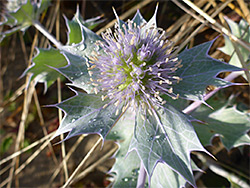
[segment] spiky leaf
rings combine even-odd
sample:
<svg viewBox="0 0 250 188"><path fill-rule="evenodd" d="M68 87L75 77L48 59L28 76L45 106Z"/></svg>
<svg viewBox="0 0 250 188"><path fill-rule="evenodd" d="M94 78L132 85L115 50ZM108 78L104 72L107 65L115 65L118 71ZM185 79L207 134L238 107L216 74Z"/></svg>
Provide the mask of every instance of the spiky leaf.
<svg viewBox="0 0 250 188"><path fill-rule="evenodd" d="M102 101L100 95L89 94L78 92L77 95L56 105L53 105L61 109L65 112L65 115L54 137L55 137L63 133L69 132L66 138L67 139L74 136L86 133L93 133L100 134L104 138L105 138L110 129L114 126L120 117L120 115L116 113L117 109L121 111L120 107L116 107L110 103L105 109L104 105L108 102L106 101Z"/></svg>
<svg viewBox="0 0 250 188"><path fill-rule="evenodd" d="M52 48L46 49L38 49L38 53L37 54L33 59L33 64L29 67L25 73L27 72L32 74L31 76L31 80L33 80L33 79L37 82L44 83L45 87L45 92L47 87L50 87L58 77L61 77L63 80L63 76L59 73L50 67L59 68L67 65L67 61L65 57L60 53L60 51L51 47Z"/></svg>
<svg viewBox="0 0 250 188"><path fill-rule="evenodd" d="M132 152L128 154L128 150L131 139L133 135L135 120L135 116L133 112L129 111L127 111L124 115L117 123L115 127L113 127L109 134L108 133L107 139L111 139L115 141L119 144L119 149L115 157L116 160L114 165L110 171L113 175L114 173L115 180L112 186L115 188L119 188L126 187L126 188L131 187L131 188L136 187L137 180L139 167L140 167L140 160L136 152Z"/></svg>
<svg viewBox="0 0 250 188"><path fill-rule="evenodd" d="M66 24L66 25L68 29L68 40L67 44L70 45L76 44L82 42L84 36L83 35L81 25L82 25L89 29L92 29L103 21L104 20L100 20L100 16L98 17L93 18L85 20L82 17L79 10L79 8L78 6L75 14L71 21L70 19L69 21L65 16Z"/></svg>
<svg viewBox="0 0 250 188"><path fill-rule="evenodd" d="M88 60L84 57L83 57L76 55L71 54L73 53L66 52L62 52L68 62L68 65L64 67L58 68L57 70L63 74L66 78L72 82L73 83L69 84L82 89L89 93L92 92L93 92L93 87L90 83L90 77L88 73L88 67L86 63Z"/></svg>
<svg viewBox="0 0 250 188"><path fill-rule="evenodd" d="M234 147L237 147L241 145L250 144L250 138L247 134L250 128L250 115L242 112L236 109L235 106L231 107L226 105L222 103L217 99L213 98L214 99L210 99L208 103L212 105L215 109L215 111L203 105L196 110L196 111L191 114L198 119L204 122L204 124L193 122L193 124L198 136L203 144L204 145L210 145L212 140L215 136L219 136L221 140L225 147L229 150Z"/></svg>
<svg viewBox="0 0 250 188"><path fill-rule="evenodd" d="M155 166L155 171L153 174L151 182L151 187L154 188L169 188L176 187L174 188L184 187L186 182L186 180L181 176L165 164L163 163L158 163L156 167Z"/></svg>
<svg viewBox="0 0 250 188"><path fill-rule="evenodd" d="M4 18L4 20L0 25L5 25L3 24L9 25L13 28L4 32L3 31L0 35L0 41L7 36L8 36L19 30L24 31L36 20L38 20L40 14L49 6L50 2L50 0L42 0L38 3L33 3L32 4L30 0L11 0L6 3L6 14Z"/></svg>
<svg viewBox="0 0 250 188"><path fill-rule="evenodd" d="M51 48L47 50L38 49L43 53L39 53L33 61L35 63L25 72L29 72L33 73L33 78L31 78L43 83L48 87L59 77L60 73L65 77L72 82L71 84L84 90L88 92L93 92L92 87L89 83L90 78L88 72L87 67L90 63L88 58L95 49L95 41L101 39L97 35L80 23L79 18L80 20L79 13L71 20L66 19L66 24L68 28L68 45L64 46L59 50L61 51ZM59 73L55 72L56 69Z"/></svg>
<svg viewBox="0 0 250 188"><path fill-rule="evenodd" d="M154 169L158 162L164 162L177 173L184 177L187 181L193 185L195 185L194 178L193 180L192 170L190 162L190 152L193 150L205 151L205 150L200 143L192 126L186 117L186 116L181 113L169 105L167 105L163 108L159 108L156 112L151 115L147 112L142 113L138 111L136 119L136 124L134 136L130 146L130 150L136 150L142 160L147 171L150 177L152 176ZM141 118L145 115L145 119Z"/></svg>
<svg viewBox="0 0 250 188"><path fill-rule="evenodd" d="M175 93L179 93L180 97L191 100L196 100L203 101L203 97L205 93L205 88L209 85L213 85L219 87L226 87L232 85L232 83L216 77L217 74L224 71L240 71L241 69L212 58L208 54L208 52L213 42L214 41L210 41L205 43L201 44L190 49L186 49L178 56L182 63L183 67L179 68L176 73L176 74L183 79L180 83L173 86Z"/></svg>

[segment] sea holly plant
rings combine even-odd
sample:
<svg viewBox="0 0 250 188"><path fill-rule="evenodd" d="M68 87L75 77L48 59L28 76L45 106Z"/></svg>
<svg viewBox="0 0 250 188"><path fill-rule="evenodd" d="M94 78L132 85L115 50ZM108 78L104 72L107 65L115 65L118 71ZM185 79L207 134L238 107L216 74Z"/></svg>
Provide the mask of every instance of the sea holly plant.
<svg viewBox="0 0 250 188"><path fill-rule="evenodd" d="M176 56L172 55L176 48L172 42L167 39L165 31L157 26L156 19L157 8L152 18L147 23L138 10L133 19L126 21L121 21L115 12L117 22L113 30L109 28L99 36L90 30L80 15L78 10L72 21L65 18L68 31L68 40L66 45L54 41L54 36L48 37L58 48L39 49L38 54L34 57L32 65L25 71L31 74L31 80L41 81L50 86L60 74L72 82L68 85L84 90L84 92L72 90L76 93L75 96L52 106L62 109L65 115L54 137L64 133L68 133L66 139L81 134L98 134L104 139L115 140L120 146L115 156L116 162L110 172L114 177L113 187L183 187L187 183L195 187L195 181L193 175L193 170L198 170L189 156L191 151L201 151L210 155L204 148L199 139L200 126L196 132L191 122L201 116L194 114L194 118L181 112L181 105L177 105L179 100L182 105L184 100L200 101L204 103L205 88L209 85L213 85L217 87L226 87L234 84L217 77L219 73L227 71L241 71L242 69L211 58L208 53L213 41L207 42L190 49L185 49ZM44 29L37 27L44 35L49 36ZM216 119L216 113L211 116ZM246 131L245 126L241 133Z"/></svg>
<svg viewBox="0 0 250 188"><path fill-rule="evenodd" d="M165 38L165 32L156 26L156 13L147 23L138 11L132 20L125 22L118 20L113 32L110 28L99 37L85 27L78 21L84 39L78 44L64 46L61 53L68 59L68 65L56 70L69 78L73 86L79 87L83 89L88 85L88 94L77 92L76 96L56 105L65 112L65 116L55 135L56 136L68 132L67 139L73 136L85 133L96 133L103 137L122 141L116 158L125 158L124 166L118 162L110 171L116 174L114 187L129 186L134 187L140 180L142 172L138 178L134 175L139 168L144 169L148 179L148 186L156 186L160 184L164 187L171 187L174 181L176 185L183 186L187 182L195 187L191 163L190 152L196 150L206 152L200 142L188 117L165 101L164 97L175 101L179 98L203 101L204 90L207 85L214 85L218 87L225 87L233 84L215 77L221 71L238 71L242 69L221 62L206 55L213 41L205 43L191 49L186 49L176 57L172 57L173 47L172 43ZM122 120L129 117L130 121ZM164 174L170 174L167 179ZM129 157L130 153L136 157ZM130 166L124 171L125 166ZM131 130L126 132L127 128Z"/></svg>
<svg viewBox="0 0 250 188"><path fill-rule="evenodd" d="M50 4L50 0L42 0L38 2L37 1L29 0L9 0L11 1L7 1L2 14L3 18L3 20L4 21L0 22L0 25L8 25L12 27L12 29L5 31L7 32L2 32L0 35L0 41L4 38L10 35L19 30L24 31L33 24L39 19L40 15Z"/></svg>

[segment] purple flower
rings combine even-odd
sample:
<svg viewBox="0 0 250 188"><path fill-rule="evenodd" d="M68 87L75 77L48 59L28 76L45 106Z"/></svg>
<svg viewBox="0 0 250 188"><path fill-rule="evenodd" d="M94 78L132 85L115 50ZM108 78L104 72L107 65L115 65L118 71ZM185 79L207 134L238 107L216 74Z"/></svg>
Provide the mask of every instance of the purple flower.
<svg viewBox="0 0 250 188"><path fill-rule="evenodd" d="M129 20L127 24L123 24L120 28L117 23L113 32L109 29L101 35L104 41L98 41L97 45L103 49L91 58L91 62L93 65L89 68L91 77L95 73L97 79L93 79L91 78L92 84L96 86L95 92L101 92L106 93L101 99L109 98L117 106L123 102L124 106L133 106L138 107L139 105L151 108L152 105L162 105L166 102L161 97L162 94L166 94L174 99L177 99L179 95L173 92L172 84L176 84L182 79L175 75L175 71L182 66L176 57L171 57L171 53L173 50L172 43L165 39L165 33L162 29L154 27L147 28L145 25L139 26L135 23Z"/></svg>

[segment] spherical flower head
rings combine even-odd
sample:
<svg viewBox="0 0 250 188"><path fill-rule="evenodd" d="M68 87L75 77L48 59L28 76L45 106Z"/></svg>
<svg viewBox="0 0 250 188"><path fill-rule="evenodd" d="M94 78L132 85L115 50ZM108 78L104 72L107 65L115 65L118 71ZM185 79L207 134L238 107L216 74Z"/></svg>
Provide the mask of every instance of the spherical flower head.
<svg viewBox="0 0 250 188"><path fill-rule="evenodd" d="M100 91L107 93L101 98L110 98L116 106L122 103L126 106L132 106L137 107L140 105L143 107L150 107L153 105L161 105L166 102L161 97L161 95L166 94L174 99L178 98L178 94L174 93L172 85L178 83L181 79L175 75L175 71L181 66L180 61L175 57L171 57L171 53L173 50L172 43L165 39L165 31L152 25L149 29L145 24L141 26L136 25L133 21L129 21L120 27L117 23L113 33L111 29L109 29L101 35L104 41L98 41L97 45L101 47L102 51L92 57L93 66L88 69L96 69L97 80L92 80L92 84L96 86L95 91L96 93ZM90 76L94 73L90 70Z"/></svg>

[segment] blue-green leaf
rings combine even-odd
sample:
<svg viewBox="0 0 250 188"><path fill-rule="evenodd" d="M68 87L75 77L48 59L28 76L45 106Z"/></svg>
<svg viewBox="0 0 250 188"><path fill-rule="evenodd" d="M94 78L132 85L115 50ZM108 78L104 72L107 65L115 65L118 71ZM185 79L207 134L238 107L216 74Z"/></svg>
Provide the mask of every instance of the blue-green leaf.
<svg viewBox="0 0 250 188"><path fill-rule="evenodd" d="M74 136L87 133L100 134L104 139L109 131L116 123L120 119L120 114L115 113L118 109L121 113L121 106L117 107L110 103L105 109L104 105L108 103L107 99L104 101L101 100L101 96L97 95L78 92L77 95L54 106L59 108L64 111L65 115L59 127L54 136L55 137L63 133L69 132L66 138L67 139Z"/></svg>
<svg viewBox="0 0 250 188"><path fill-rule="evenodd" d="M77 7L77 10L72 20L68 20L65 16L66 24L66 25L68 29L68 40L67 44L70 45L81 43L84 38L84 33L86 29L87 28L91 30L92 29L104 20L100 20L100 17L97 17L85 20L82 17L79 10L79 7ZM82 28L82 26L85 26L85 28ZM87 37L89 36L85 36L85 38ZM85 42L86 44L86 41Z"/></svg>
<svg viewBox="0 0 250 188"><path fill-rule="evenodd" d="M156 167L152 176L151 185L152 188L177 188L184 187L186 182L186 180L181 176L170 168L170 167L163 163L158 163Z"/></svg>
<svg viewBox="0 0 250 188"><path fill-rule="evenodd" d="M141 26L147 23L145 19L144 19L139 10L138 9L135 15L132 20L134 24L135 22L137 26Z"/></svg>
<svg viewBox="0 0 250 188"><path fill-rule="evenodd" d="M250 145L250 138L247 134L250 128L250 114L244 113L238 110L234 106L230 107L213 98L207 103L211 104L215 109L215 111L203 105L196 110L196 111L191 114L198 119L204 122L204 124L193 122L193 124L198 136L201 141L203 145L210 145L212 140L215 136L219 136L221 140L225 147L229 150L234 147L237 147L241 145L246 145L244 144Z"/></svg>
<svg viewBox="0 0 250 188"><path fill-rule="evenodd" d="M147 112L142 113L138 111L136 119L136 124L134 136L130 146L130 150L136 150L143 162L147 172L151 178L154 169L158 162L163 162L180 175L187 181L191 184L195 186L195 182L193 178L192 170L190 162L190 152L194 150L205 151L205 150L200 143L196 134L192 126L186 117L186 116L169 105L165 105L165 107L157 109L157 111L151 115ZM142 118L144 115L146 118Z"/></svg>
<svg viewBox="0 0 250 188"><path fill-rule="evenodd" d="M130 187L132 188L136 187L137 180L139 168L140 168L140 160L136 152L132 152L128 154L128 148L134 133L135 118L135 114L132 112L128 110L112 129L109 134L108 133L107 139L111 139L115 141L119 144L119 149L116 155L115 156L116 161L110 172L112 173L110 174L115 174L114 176L115 180L113 184L113 188L122 188L122 187L126 188Z"/></svg>
<svg viewBox="0 0 250 188"><path fill-rule="evenodd" d="M61 47L60 51L52 48L48 50L44 50L43 49L44 53L39 53L37 58L33 60L34 64L28 68L28 72L36 73L32 75L37 81L45 83L45 86L50 86L57 78L60 74L54 71L57 70L73 83L69 84L82 89L89 93L94 91L91 89L93 88L89 81L90 77L87 70L89 64L89 56L91 56L92 52L97 50L97 46L95 44L95 40L101 40L101 38L83 25L81 23L79 20L79 16L76 15L71 21L66 18L66 24L69 30L68 35L68 45ZM54 70L50 68L56 69Z"/></svg>
<svg viewBox="0 0 250 188"><path fill-rule="evenodd" d="M239 68L222 62L218 60L212 58L208 56L208 52L213 42L214 41L211 41L201 44L190 49L186 49L181 53L179 54L178 58L180 59L183 66L176 71L176 74L182 79L179 84L176 84L172 87L174 88L174 92L179 94L183 98L191 100L196 100L203 101L203 97L205 93L205 89L208 85L212 85L218 87L226 87L232 85L232 83L216 77L220 72L231 71L238 71L243 70Z"/></svg>
<svg viewBox="0 0 250 188"><path fill-rule="evenodd" d="M239 38L249 44L250 42L250 27L248 23L244 20L242 19L238 24L228 18L224 19L226 20L230 28L233 35ZM230 64L238 67L242 67L242 65L238 56L236 52L235 51L234 46L228 36L224 36L225 42L225 46L218 49L220 50L224 53L230 56L231 56L229 63ZM241 55L244 62L245 63L247 64L248 68L249 70L250 68L250 64L249 66L250 60L250 55L249 51L240 45L237 46L237 47ZM245 77L245 73L243 76Z"/></svg>
<svg viewBox="0 0 250 188"><path fill-rule="evenodd" d="M6 12L5 19L0 25L4 25L5 24L10 26L14 28L11 29L1 33L0 36L0 42L4 37L8 36L17 31L22 30L20 31L25 31L28 27L32 25L33 21L39 19L39 15L50 5L50 0L43 0L39 3L31 3L31 0L10 0L12 1L7 1L6 6Z"/></svg>
<svg viewBox="0 0 250 188"><path fill-rule="evenodd" d="M89 57L93 55L93 53L99 50L99 48L96 44L96 41L102 41L103 39L93 32L81 24L79 24L81 31L81 33L79 33L79 28L74 26L74 28L78 28L77 31L72 32L75 34L75 32L81 35L81 36L83 40L79 43L75 44L76 43L72 43L71 45L66 45L62 47L62 50L69 52L70 52L75 55L77 55L81 57ZM79 38L76 39L79 40ZM68 41L69 43L71 42L69 41ZM75 38L74 40L76 40Z"/></svg>
<svg viewBox="0 0 250 188"><path fill-rule="evenodd" d="M70 45L82 42L83 38L80 25L79 24L79 23L74 20L68 20L65 16L66 24L66 25L68 29L68 37L67 37L68 39L67 44Z"/></svg>
<svg viewBox="0 0 250 188"><path fill-rule="evenodd" d="M93 87L90 82L90 77L88 73L88 67L86 63L88 61L87 58L76 55L74 55L71 53L62 51L63 56L64 55L68 62L68 65L64 67L58 68L57 70L63 74L66 78L72 82L73 83L69 84L82 89L89 93L93 93Z"/></svg>
<svg viewBox="0 0 250 188"><path fill-rule="evenodd" d="M59 77L63 78L64 77L55 70L49 67L59 68L67 65L67 61L65 57L60 53L60 51L51 47L52 48L46 49L38 49L38 53L33 59L33 64L29 67L25 73L31 73L31 80L35 80L36 82L40 82L45 84L45 90L46 92L46 88L53 84L55 80Z"/></svg>

